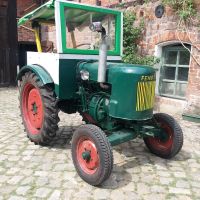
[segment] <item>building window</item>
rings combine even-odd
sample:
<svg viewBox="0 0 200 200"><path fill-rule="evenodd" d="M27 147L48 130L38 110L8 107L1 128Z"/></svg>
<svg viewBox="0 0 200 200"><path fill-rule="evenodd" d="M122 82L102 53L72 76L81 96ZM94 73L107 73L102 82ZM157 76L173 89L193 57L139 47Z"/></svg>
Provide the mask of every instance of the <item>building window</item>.
<svg viewBox="0 0 200 200"><path fill-rule="evenodd" d="M163 48L162 64L160 74L160 87L159 85L160 94L163 96L171 97L176 98L185 99L185 95L188 81L188 75L189 69L190 55L189 51L182 46L180 45L175 45L171 46L168 46ZM190 45L186 47L190 48Z"/></svg>

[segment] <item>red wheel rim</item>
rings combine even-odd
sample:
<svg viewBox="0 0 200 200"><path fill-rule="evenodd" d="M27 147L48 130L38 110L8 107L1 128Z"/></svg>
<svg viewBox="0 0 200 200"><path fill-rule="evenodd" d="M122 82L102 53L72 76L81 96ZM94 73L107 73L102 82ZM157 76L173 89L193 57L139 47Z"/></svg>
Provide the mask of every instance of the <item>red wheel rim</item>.
<svg viewBox="0 0 200 200"><path fill-rule="evenodd" d="M167 139L164 141L158 137L150 137L148 138L149 142L152 146L155 149L161 152L168 153L171 151L173 143L173 130L171 128L166 122L161 121L159 122L161 126L161 127L165 132L166 135L167 133Z"/></svg>
<svg viewBox="0 0 200 200"><path fill-rule="evenodd" d="M42 128L44 112L43 109L42 99L39 91L35 86L30 83L25 84L25 85L23 89L22 98L22 109L24 120L28 129L31 134L39 134L41 128Z"/></svg>
<svg viewBox="0 0 200 200"><path fill-rule="evenodd" d="M92 140L88 138L84 137L80 138L77 144L76 155L77 153L77 159L81 168L85 173L90 174L94 174L98 168L99 166L99 157L98 152L96 146ZM84 159L83 156L86 153L88 153L89 157L89 159Z"/></svg>

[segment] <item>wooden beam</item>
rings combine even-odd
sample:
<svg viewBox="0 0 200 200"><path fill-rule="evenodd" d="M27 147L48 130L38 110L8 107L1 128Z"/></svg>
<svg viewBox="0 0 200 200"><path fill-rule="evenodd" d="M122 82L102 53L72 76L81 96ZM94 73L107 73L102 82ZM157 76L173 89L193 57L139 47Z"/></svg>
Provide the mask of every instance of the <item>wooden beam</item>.
<svg viewBox="0 0 200 200"><path fill-rule="evenodd" d="M16 84L17 62L17 23L16 16L17 18L16 7L16 0L3 0L3 5L8 5L4 7L0 7L2 9L1 16L0 25L1 29L0 34L0 80L0 85L12 85Z"/></svg>

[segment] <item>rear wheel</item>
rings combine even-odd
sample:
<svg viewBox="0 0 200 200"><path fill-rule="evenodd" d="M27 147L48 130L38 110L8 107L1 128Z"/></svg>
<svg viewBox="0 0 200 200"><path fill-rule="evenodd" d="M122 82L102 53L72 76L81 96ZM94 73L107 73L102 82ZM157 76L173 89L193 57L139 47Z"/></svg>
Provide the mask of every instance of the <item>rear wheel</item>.
<svg viewBox="0 0 200 200"><path fill-rule="evenodd" d="M174 118L167 114L161 113L157 113L153 115L156 124L157 123L159 125L162 130L165 137L144 137L144 141L146 145L152 153L160 157L165 158L171 158L175 156L181 149L183 144L183 136L182 129Z"/></svg>
<svg viewBox="0 0 200 200"><path fill-rule="evenodd" d="M112 170L113 164L113 156L110 144L104 132L98 127L94 125L84 125L75 131L75 132L72 139L72 154L73 162L77 171L77 172L83 180L92 185L99 185L105 181L110 175Z"/></svg>
<svg viewBox="0 0 200 200"><path fill-rule="evenodd" d="M59 123L58 110L56 104L56 98L53 91L51 87L45 86L41 83L40 79L38 78L36 74L27 71L20 82L20 89L19 87L20 95L20 106L21 114L24 126L28 136L33 143L47 145L54 137L58 128L57 124Z"/></svg>

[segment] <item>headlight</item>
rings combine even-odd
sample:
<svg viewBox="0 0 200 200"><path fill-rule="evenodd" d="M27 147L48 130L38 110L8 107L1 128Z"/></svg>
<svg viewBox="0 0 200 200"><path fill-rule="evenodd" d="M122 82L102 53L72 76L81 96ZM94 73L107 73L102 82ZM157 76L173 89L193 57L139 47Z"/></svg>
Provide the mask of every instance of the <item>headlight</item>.
<svg viewBox="0 0 200 200"><path fill-rule="evenodd" d="M80 72L81 76L81 79L84 80L88 80L89 78L89 72L85 70L81 70Z"/></svg>
<svg viewBox="0 0 200 200"><path fill-rule="evenodd" d="M93 22L89 25L89 29L93 32L97 32L95 31L99 32L102 32L102 27L103 29L102 24L101 22Z"/></svg>

